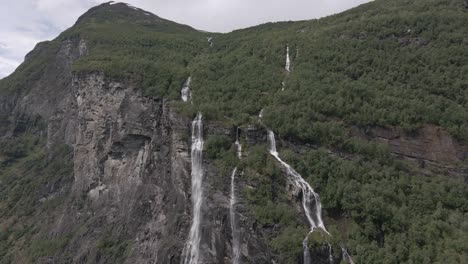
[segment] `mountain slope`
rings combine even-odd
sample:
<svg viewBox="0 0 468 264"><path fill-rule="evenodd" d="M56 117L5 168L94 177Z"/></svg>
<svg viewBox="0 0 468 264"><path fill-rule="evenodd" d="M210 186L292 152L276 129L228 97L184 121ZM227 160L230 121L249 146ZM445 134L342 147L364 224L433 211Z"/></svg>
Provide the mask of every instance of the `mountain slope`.
<svg viewBox="0 0 468 264"><path fill-rule="evenodd" d="M356 263L463 263L467 261L468 213L467 167L468 147L467 39L468 11L459 0L406 1L402 0L380 1L366 4L340 14L317 20L266 24L225 34L200 32L122 3L106 3L91 9L55 40L38 44L14 74L0 81L0 258L2 263L179 263L191 222L190 155L190 121L199 110L204 115L205 141L203 165L205 202L202 207L201 257L205 263L229 263L232 258L232 240L229 219L229 196L232 168L238 167L237 182L241 263L302 263L302 242L309 228L301 207L302 193L294 190L285 171L267 151L267 128L279 135L278 146L281 158L293 166L321 196L324 221L332 237L316 232L309 239L310 253L316 263L329 263L330 256L336 263L343 261L340 246L346 246ZM190 75L192 103L180 102L180 91ZM243 146L242 161L236 157L234 142L238 139ZM287 49L291 60L289 72L285 67Z"/></svg>

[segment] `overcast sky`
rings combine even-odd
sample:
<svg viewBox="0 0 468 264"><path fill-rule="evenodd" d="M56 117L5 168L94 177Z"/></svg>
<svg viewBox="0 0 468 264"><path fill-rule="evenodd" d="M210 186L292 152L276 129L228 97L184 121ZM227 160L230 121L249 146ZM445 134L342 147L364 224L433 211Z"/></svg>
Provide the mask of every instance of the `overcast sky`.
<svg viewBox="0 0 468 264"><path fill-rule="evenodd" d="M161 17L191 26L197 29L215 32L226 32L267 22L310 19L322 17L339 12L369 1L370 0L128 0L124 2L151 12ZM24 57L34 46L38 42L55 38L59 33L72 25L80 15L95 5L109 1L95 0L0 0L0 78L7 76L23 61Z"/></svg>

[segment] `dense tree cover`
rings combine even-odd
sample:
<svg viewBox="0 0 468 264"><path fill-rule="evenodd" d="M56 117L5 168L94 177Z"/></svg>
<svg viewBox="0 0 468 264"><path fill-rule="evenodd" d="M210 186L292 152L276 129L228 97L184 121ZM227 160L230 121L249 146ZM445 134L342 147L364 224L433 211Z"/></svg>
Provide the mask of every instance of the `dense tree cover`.
<svg viewBox="0 0 468 264"><path fill-rule="evenodd" d="M116 79L128 79L143 86L146 94L154 96L166 96L173 99L178 98L181 87L190 73L187 68L189 61L193 61L196 55L202 52L207 43L205 35L189 27L162 19L152 14L130 8L124 4L104 5L91 10L80 18L75 26L62 34L59 38L64 39L70 38L83 39L89 47L89 54L74 64L73 70L78 73L86 73L96 71L105 72L107 76Z"/></svg>
<svg viewBox="0 0 468 264"><path fill-rule="evenodd" d="M300 156L287 150L282 154L316 189L320 193L324 208L329 229L340 231L331 233L339 239L344 239L358 263L465 263L468 259L468 189L462 178L443 176L422 176L415 170L408 170L409 165L393 160L383 163L376 160L370 160L357 156L352 161L332 156L323 150L311 150ZM344 222L335 222L336 214L347 215L348 219Z"/></svg>
<svg viewBox="0 0 468 264"><path fill-rule="evenodd" d="M74 63L73 70L77 74L99 71L113 78L132 82L142 87L147 95L178 99L182 85L188 76L192 76L193 104L173 103L183 113L190 115L200 110L208 119L221 120L230 125L264 125L272 129L283 139L290 139L352 154L352 160L329 156L326 151L308 150L300 155L282 149L281 154L321 193L327 225L337 241L344 241L359 263L463 263L468 261L467 186L461 179L444 176L423 176L410 165L392 160L386 146L369 143L352 137L348 127L393 126L412 131L427 123L442 126L461 140L468 140L468 39L466 33L468 14L459 0L377 0L346 12L319 20L268 24L224 34L203 33L149 14L120 5L104 5L94 9L54 41L42 44L42 48L13 74L0 82L0 92L23 90L40 77L51 56L57 52L61 41L84 39L90 53ZM249 157L239 163L227 138L214 136L206 141L207 156L214 161L224 176L237 165L245 171L244 178L255 188L245 190L245 195L258 222L265 226L283 225L282 233L269 238L269 243L284 255L284 263L294 263L301 254L301 242L307 227L289 206L284 187L286 182L275 161L268 156L265 146L248 146ZM0 178L14 179L8 171L20 169L31 156L30 147L22 148L20 144L3 148ZM112 253L126 244L103 240L101 244L103 250ZM284 71L286 46L290 47L292 73ZM37 252L61 246L66 239L47 245L36 245ZM0 238L0 256L9 243L5 238ZM261 124L256 115L265 108ZM209 36L214 36L212 47L207 40Z"/></svg>

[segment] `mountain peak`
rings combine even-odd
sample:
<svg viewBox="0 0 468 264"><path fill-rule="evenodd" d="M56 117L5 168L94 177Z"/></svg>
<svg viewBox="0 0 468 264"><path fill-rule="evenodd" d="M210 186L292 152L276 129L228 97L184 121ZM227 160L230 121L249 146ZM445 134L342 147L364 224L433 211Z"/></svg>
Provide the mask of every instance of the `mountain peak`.
<svg viewBox="0 0 468 264"><path fill-rule="evenodd" d="M130 19L128 18L136 19L162 19L152 13L146 11L142 9L138 8L126 3L120 2L116 2L112 1L101 4L90 9L85 13L77 20L77 24L85 22L89 19L100 21L107 21L117 19Z"/></svg>
<svg viewBox="0 0 468 264"><path fill-rule="evenodd" d="M196 31L189 26L176 23L162 18L150 12L127 3L110 1L91 8L85 13L79 17L75 25L86 24L107 23L122 24L120 23L141 25L147 27L167 31L175 31L179 32L184 31Z"/></svg>

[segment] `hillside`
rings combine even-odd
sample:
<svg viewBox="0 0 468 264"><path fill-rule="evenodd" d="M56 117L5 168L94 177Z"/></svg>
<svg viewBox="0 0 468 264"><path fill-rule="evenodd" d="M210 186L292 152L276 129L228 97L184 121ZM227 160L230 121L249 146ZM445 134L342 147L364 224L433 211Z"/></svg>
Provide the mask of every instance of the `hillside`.
<svg viewBox="0 0 468 264"><path fill-rule="evenodd" d="M356 263L466 263L468 259L468 39L466 33L468 11L460 0L377 0L339 14L317 20L269 23L225 34L202 32L123 3L106 3L93 8L81 16L75 25L51 41L38 44L14 73L0 82L0 263L182 263L188 234L192 232L196 209L191 203L196 191L193 187L194 170L200 166L203 177L200 234L200 263L234 263L234 248L238 246L240 263L303 263L307 254L316 263L350 263L342 252L347 251ZM303 246L311 222L302 204L308 194L289 180L292 174L282 160L296 170L320 197L323 221L327 230L315 230ZM194 167L194 119L198 112L203 114L201 163ZM180 99L182 87L189 87L191 104ZM275 132L279 156L274 155L271 136ZM235 151L240 144L242 148L239 158ZM233 192L238 198L233 208ZM320 212L316 204L310 210ZM234 231L233 218L239 227Z"/></svg>

